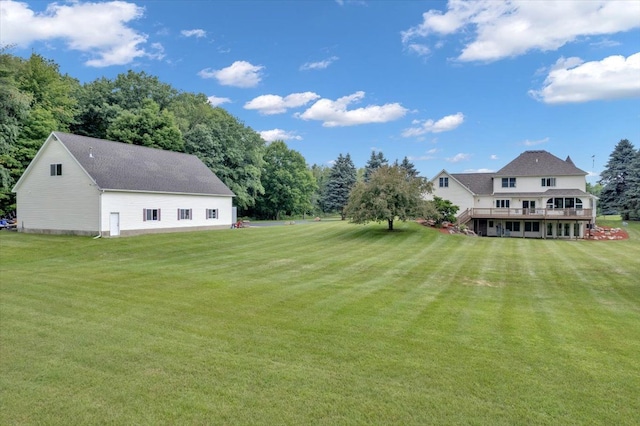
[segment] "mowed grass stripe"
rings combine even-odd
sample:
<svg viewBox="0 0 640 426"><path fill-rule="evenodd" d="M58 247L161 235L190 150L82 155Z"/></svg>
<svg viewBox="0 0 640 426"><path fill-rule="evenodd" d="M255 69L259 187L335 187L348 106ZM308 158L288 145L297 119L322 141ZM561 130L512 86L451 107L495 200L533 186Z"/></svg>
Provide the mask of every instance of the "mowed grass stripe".
<svg viewBox="0 0 640 426"><path fill-rule="evenodd" d="M624 264L617 280L613 268L592 268L591 273L577 277L593 256L608 266L611 243L472 238L444 235L411 223L398 224L398 232L387 233L382 225L357 226L336 222L292 226L106 240L14 234L0 234L2 257L0 361L0 423L137 423L142 424L209 423L298 424L304 423L449 424L579 423L634 424L638 410L639 295L629 278L638 266ZM629 256L640 254L637 241L624 242Z"/></svg>

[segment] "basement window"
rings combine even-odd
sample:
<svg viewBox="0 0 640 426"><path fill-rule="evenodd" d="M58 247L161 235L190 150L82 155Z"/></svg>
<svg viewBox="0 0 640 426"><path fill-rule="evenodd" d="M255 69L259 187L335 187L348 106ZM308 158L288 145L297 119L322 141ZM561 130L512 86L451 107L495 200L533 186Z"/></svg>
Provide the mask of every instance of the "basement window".
<svg viewBox="0 0 640 426"><path fill-rule="evenodd" d="M540 222L525 222L525 232L539 232L540 230Z"/></svg>
<svg viewBox="0 0 640 426"><path fill-rule="evenodd" d="M218 217L218 209L206 209L206 219L217 219Z"/></svg>
<svg viewBox="0 0 640 426"><path fill-rule="evenodd" d="M509 231L515 232L519 232L520 230L520 222L518 221L507 221L506 224L506 229Z"/></svg>
<svg viewBox="0 0 640 426"><path fill-rule="evenodd" d="M50 164L50 175L53 176L61 176L62 174L62 164Z"/></svg>

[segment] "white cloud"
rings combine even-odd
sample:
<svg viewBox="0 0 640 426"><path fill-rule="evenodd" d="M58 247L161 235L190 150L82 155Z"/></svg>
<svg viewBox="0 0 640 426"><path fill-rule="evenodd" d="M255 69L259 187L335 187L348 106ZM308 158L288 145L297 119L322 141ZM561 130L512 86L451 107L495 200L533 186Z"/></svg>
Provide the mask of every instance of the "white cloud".
<svg viewBox="0 0 640 426"><path fill-rule="evenodd" d="M304 92L300 93L293 93L283 98L283 97L276 95L262 95L255 98L245 104L243 108L251 110L258 110L260 114L269 115L284 113L290 108L294 108L302 106L320 97L318 94L311 92Z"/></svg>
<svg viewBox="0 0 640 426"><path fill-rule="evenodd" d="M143 48L148 36L131 28L126 24L143 16L145 8L123 1L114 1L99 3L70 2L66 4L51 3L44 12L36 13L30 9L28 3L4 0L0 4L0 39L4 45L14 44L24 48L37 41L49 42L57 40L64 40L68 49L80 51L89 55L86 65L94 67L129 64L137 58L146 57L157 59L165 56L157 54L158 46L156 43L155 53L149 53Z"/></svg>
<svg viewBox="0 0 640 426"><path fill-rule="evenodd" d="M191 30L183 30L182 29L181 34L186 37L194 37L199 38L206 37L206 31L201 29L193 29Z"/></svg>
<svg viewBox="0 0 640 426"><path fill-rule="evenodd" d="M491 160L497 160L500 158L497 155L493 154L490 157Z"/></svg>
<svg viewBox="0 0 640 426"><path fill-rule="evenodd" d="M528 146L534 146L544 144L548 142L549 141L549 137L544 138L539 140L526 140L522 142L521 141L521 145Z"/></svg>
<svg viewBox="0 0 640 426"><path fill-rule="evenodd" d="M210 105L214 107L218 106L225 103L230 103L231 99L224 97L210 96L207 98Z"/></svg>
<svg viewBox="0 0 640 426"><path fill-rule="evenodd" d="M606 48L615 47L621 45L621 43L617 41L608 39L609 38L605 38L599 41L590 43L591 46L593 46L601 48Z"/></svg>
<svg viewBox="0 0 640 426"><path fill-rule="evenodd" d="M276 128L271 130L261 131L259 133L264 140L268 142L272 142L276 140L280 140L284 141L291 140L302 140L302 137L298 135L294 132L291 132Z"/></svg>
<svg viewBox="0 0 640 426"><path fill-rule="evenodd" d="M532 50L548 51L556 49L581 37L612 34L631 30L640 27L640 2L624 0L563 1L547 0L507 0L503 1L485 0L471 1L449 0L446 12L433 9L423 14L423 22L401 33L403 42L406 46L415 39L428 37L432 35L445 36L458 33L465 35L473 33L471 41L466 44L458 58L462 61L493 61L508 57L518 56Z"/></svg>
<svg viewBox="0 0 640 426"><path fill-rule="evenodd" d="M452 157L445 158L446 161L453 163L469 160L471 156L471 154L463 153L459 153Z"/></svg>
<svg viewBox="0 0 640 426"><path fill-rule="evenodd" d="M431 50L427 45L418 43L408 43L406 46L407 50L420 56L425 56L429 54L430 54Z"/></svg>
<svg viewBox="0 0 640 426"><path fill-rule="evenodd" d="M203 78L214 78L218 80L219 84L227 86L231 86L244 88L248 88L257 86L261 80L261 71L265 67L257 65L253 65L246 61L236 61L228 67L218 70L213 70L209 68L201 70L198 75Z"/></svg>
<svg viewBox="0 0 640 426"><path fill-rule="evenodd" d="M563 58L559 59L546 78L540 90L532 90L528 93L538 100L548 104L560 103L583 102L598 100L606 100L623 98L640 97L640 52L627 57L621 56L610 56L600 61L583 62L576 57L570 64Z"/></svg>
<svg viewBox="0 0 640 426"><path fill-rule="evenodd" d="M405 129L402 133L402 137L413 137L422 135L428 133L437 133L454 130L464 122L464 114L459 112L455 114L446 116L437 121L430 119L423 121L415 120L411 123L418 126Z"/></svg>
<svg viewBox="0 0 640 426"><path fill-rule="evenodd" d="M304 64L300 67L300 70L309 70L324 69L331 65L334 62L339 59L337 56L333 56L329 58L321 61L315 62L308 62Z"/></svg>
<svg viewBox="0 0 640 426"><path fill-rule="evenodd" d="M398 103L393 103L381 105L371 105L361 108L350 110L347 109L350 104L361 101L366 94L362 90L355 93L338 99L334 101L329 99L324 98L317 101L308 109L303 114L296 114L296 117L306 120L314 120L323 121L323 127L331 127L348 126L373 123L383 123L395 120L402 117L406 114L407 110Z"/></svg>

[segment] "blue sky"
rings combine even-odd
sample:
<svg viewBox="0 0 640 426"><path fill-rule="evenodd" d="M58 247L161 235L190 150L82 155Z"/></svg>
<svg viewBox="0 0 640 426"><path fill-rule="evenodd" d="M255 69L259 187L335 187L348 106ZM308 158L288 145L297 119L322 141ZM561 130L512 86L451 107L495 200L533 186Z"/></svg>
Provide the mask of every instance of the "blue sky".
<svg viewBox="0 0 640 426"><path fill-rule="evenodd" d="M59 64L61 71L86 82L132 70L148 72L179 90L202 93L269 140L281 139L304 156L309 164L329 164L341 153L350 153L357 167L363 167L373 150L382 151L389 160L409 157L423 176L432 177L443 168L451 172L496 171L525 150L544 149L561 158L571 157L577 166L590 173L587 181L596 182L618 140L626 138L640 148L640 1L484 1L360 1L338 0L292 1L74 1L64 2L0 0L0 45L12 45L11 53L27 57L34 51Z"/></svg>

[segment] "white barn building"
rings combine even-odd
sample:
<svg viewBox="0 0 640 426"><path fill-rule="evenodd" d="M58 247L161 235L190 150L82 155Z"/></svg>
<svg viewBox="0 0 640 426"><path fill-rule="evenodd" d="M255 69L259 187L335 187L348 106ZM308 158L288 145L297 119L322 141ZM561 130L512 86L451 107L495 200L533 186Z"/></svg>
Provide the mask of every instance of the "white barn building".
<svg viewBox="0 0 640 426"><path fill-rule="evenodd" d="M234 194L200 159L192 155L58 132L53 132L44 143L13 189L17 196L17 227L21 232L110 236L133 235L146 233L229 228L233 222L232 201Z"/></svg>

